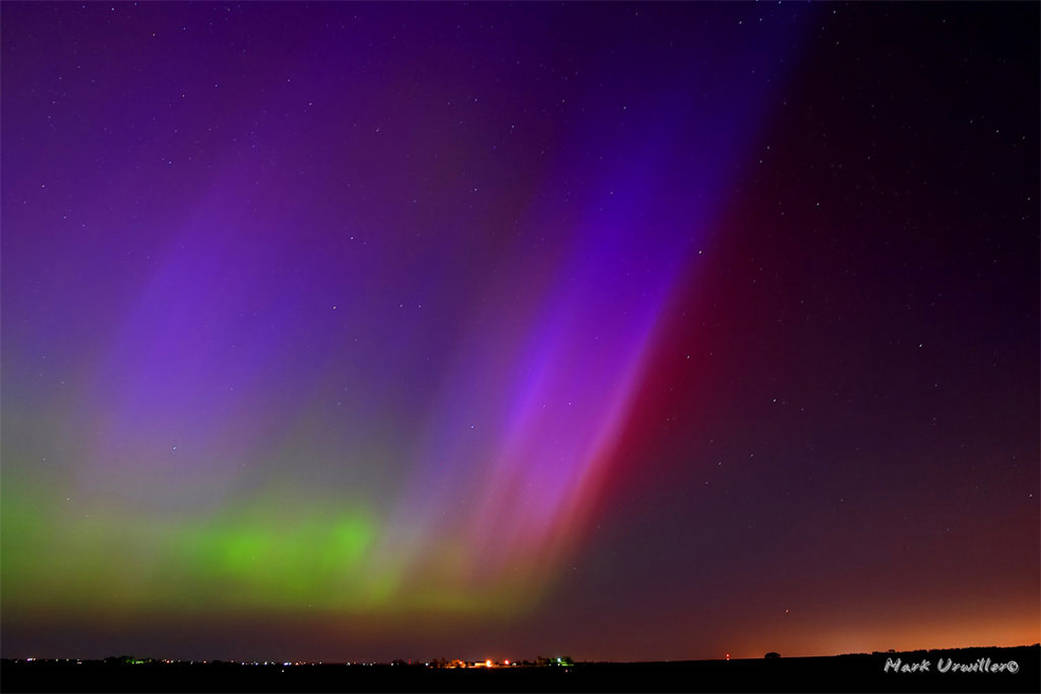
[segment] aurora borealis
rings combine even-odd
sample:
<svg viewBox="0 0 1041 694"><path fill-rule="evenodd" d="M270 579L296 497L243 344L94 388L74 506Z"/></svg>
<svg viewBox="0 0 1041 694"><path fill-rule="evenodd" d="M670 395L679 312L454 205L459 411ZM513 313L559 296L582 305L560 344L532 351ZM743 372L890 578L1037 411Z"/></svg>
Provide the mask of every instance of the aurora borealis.
<svg viewBox="0 0 1041 694"><path fill-rule="evenodd" d="M3 4L2 582L3 654L266 658L525 657L560 651L582 658L714 657L723 652L831 653L857 649L1031 643L1038 641L1038 313L1036 5L829 6L726 4Z"/></svg>

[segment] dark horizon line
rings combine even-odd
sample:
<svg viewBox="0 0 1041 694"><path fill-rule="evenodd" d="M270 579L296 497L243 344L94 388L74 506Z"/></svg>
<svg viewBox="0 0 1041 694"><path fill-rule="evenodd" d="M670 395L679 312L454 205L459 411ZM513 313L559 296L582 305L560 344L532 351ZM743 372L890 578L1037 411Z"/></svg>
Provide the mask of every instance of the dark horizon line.
<svg viewBox="0 0 1041 694"><path fill-rule="evenodd" d="M126 664L125 659L138 660L138 664L205 665L227 665L261 667L349 666L372 667L429 667L438 661L447 662L484 663L490 660L499 668L475 667L458 669L502 669L508 667L572 667L578 665L615 664L620 665L643 664L676 664L700 662L715 662L761 660L771 655L783 657L787 660L857 656L980 650L1005 650L1031 648L1041 648L1041 642L1008 646L984 645L875 651L791 656L786 657L778 651L772 651L760 656L746 656L652 660L572 660L567 656L538 656L534 659L524 659L504 661L485 658L447 658L441 657L424 660L397 658L387 661L270 660L246 660L217 658L201 659L160 658L123 654L91 658L60 656L56 657L0 657L0 663L47 663L62 662ZM555 662L563 658L569 658L570 664ZM549 661L549 665L538 665L540 660Z"/></svg>

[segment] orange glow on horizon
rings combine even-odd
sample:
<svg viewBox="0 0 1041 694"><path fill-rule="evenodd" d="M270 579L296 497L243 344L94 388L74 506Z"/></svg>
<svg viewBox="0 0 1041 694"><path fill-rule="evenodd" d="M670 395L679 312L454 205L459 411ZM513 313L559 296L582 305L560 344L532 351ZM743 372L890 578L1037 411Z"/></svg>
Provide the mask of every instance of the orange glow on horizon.
<svg viewBox="0 0 1041 694"><path fill-rule="evenodd" d="M932 620L913 623L906 621L851 626L847 624L830 628L823 626L808 632L781 631L763 634L755 641L742 644L732 652L736 658L761 658L766 652L777 651L783 656L796 657L828 656L855 653L885 652L889 650L902 651L979 647L1009 647L1033 645L1041 642L1041 618L1036 609L1033 613L1010 615L1005 619L985 617L970 621L959 620L953 615L947 620Z"/></svg>

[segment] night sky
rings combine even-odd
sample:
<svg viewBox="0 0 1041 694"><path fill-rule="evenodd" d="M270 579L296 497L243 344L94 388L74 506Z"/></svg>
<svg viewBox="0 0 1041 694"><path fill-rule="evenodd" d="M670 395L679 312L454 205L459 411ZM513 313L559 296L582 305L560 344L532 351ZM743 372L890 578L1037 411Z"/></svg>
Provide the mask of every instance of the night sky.
<svg viewBox="0 0 1041 694"><path fill-rule="evenodd" d="M1039 640L1039 6L1035 4L143 4L3 3L2 19L2 654L7 657L139 655L170 658L305 659L477 658L676 659L1035 643Z"/></svg>

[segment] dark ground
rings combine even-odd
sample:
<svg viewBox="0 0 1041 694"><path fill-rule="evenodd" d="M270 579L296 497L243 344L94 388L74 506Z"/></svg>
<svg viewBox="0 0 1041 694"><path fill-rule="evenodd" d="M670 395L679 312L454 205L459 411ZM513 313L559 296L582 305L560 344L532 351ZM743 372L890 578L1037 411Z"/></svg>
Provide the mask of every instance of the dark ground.
<svg viewBox="0 0 1041 694"><path fill-rule="evenodd" d="M1039 668L1040 645L1011 648L985 648L848 655L829 657L634 663L580 663L568 668L517 668L486 670L435 670L420 666L358 665L254 666L223 663L155 663L135 665L102 662L2 661L0 687L4 692L31 691L534 691L958 691L1038 692L1041 688ZM937 663L950 657L957 663L969 664L988 657L993 664L1017 661L1018 672L965 673L937 671ZM883 671L887 659L901 658L902 663L930 661L930 672L898 673Z"/></svg>

